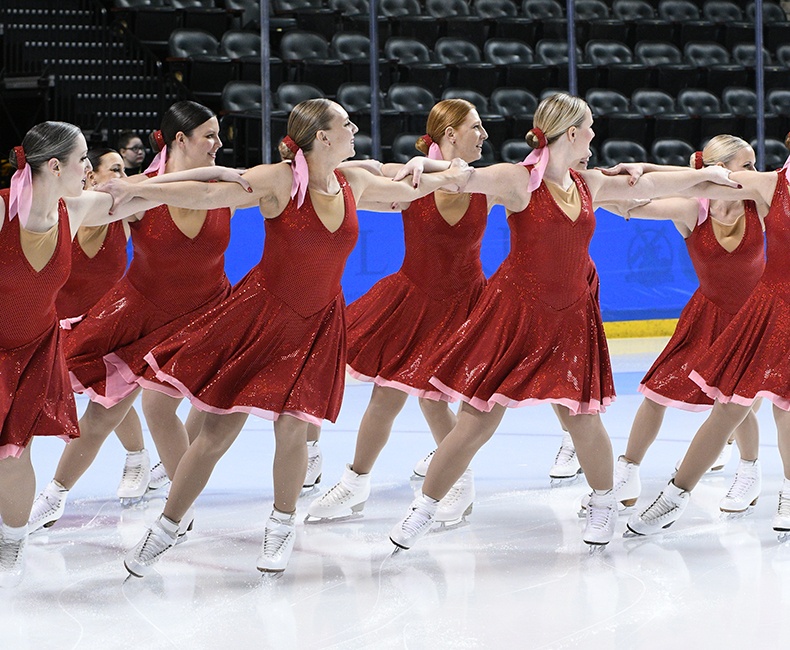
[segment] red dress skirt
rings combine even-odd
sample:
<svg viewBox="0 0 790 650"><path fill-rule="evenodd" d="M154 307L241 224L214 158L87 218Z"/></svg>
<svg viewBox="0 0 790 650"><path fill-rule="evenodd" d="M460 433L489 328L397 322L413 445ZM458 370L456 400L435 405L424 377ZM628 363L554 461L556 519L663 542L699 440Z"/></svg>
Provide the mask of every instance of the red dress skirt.
<svg viewBox="0 0 790 650"><path fill-rule="evenodd" d="M348 306L348 372L355 378L400 390L409 394L436 400L452 400L428 383L436 368L425 362L468 317L486 283L480 260L480 249L487 219L487 200L484 194L472 194L466 214L455 224L450 226L437 209L434 194L413 201L403 215L406 250L403 265L399 271L378 281L368 292Z"/></svg>
<svg viewBox="0 0 790 650"><path fill-rule="evenodd" d="M589 190L579 175L571 169L571 175L580 193L582 208L574 222L561 210L543 182L533 193L529 206L523 211L509 215L511 252L489 282L467 321L435 355L437 369L430 382L446 394L462 399L481 411L490 411L495 404L513 407L549 402L565 405L574 415L602 412L615 396L608 350L595 291L594 270L587 250L596 224Z"/></svg>
<svg viewBox="0 0 790 650"><path fill-rule="evenodd" d="M698 359L690 376L709 396L723 402L732 402L746 406L751 405L757 397L765 397L784 410L790 410L790 264L787 252L790 248L790 195L785 174L780 171L769 211L765 218L767 249L767 261L763 275L748 299L706 354Z"/></svg>
<svg viewBox="0 0 790 650"><path fill-rule="evenodd" d="M55 298L68 277L71 259L69 218L63 199L58 204L58 237L54 253L44 268L36 272L25 257L20 241L20 218L9 219L9 190L0 190L0 195L5 205L5 218L0 229L0 458L19 457L33 436L57 436L66 440L80 437L75 403L69 382L55 307Z"/></svg>
<svg viewBox="0 0 790 650"><path fill-rule="evenodd" d="M341 405L345 378L346 348L345 310L340 281L346 261L357 239L358 227L353 193L341 173L336 171L344 197L345 213L341 226L334 232L328 231L316 214L308 193L301 209L293 199L279 217L265 220L265 242L262 260L234 288L230 296L171 338L156 347L145 357L159 379L177 388L199 410L215 414L246 413L275 421L282 413L317 425L324 419L335 421Z"/></svg>
<svg viewBox="0 0 790 650"><path fill-rule="evenodd" d="M147 211L143 219L130 224L134 255L127 274L89 310L85 318L75 325L64 345L74 391L87 393L91 399L108 408L116 404L135 390L139 386L156 388L175 396L181 395L171 387L161 385L143 359L154 346L180 331L196 318L229 295L230 285L224 270L224 254L230 239L230 212L227 208L208 210L201 230L193 239L185 235L174 222L166 205L161 205Z"/></svg>
<svg viewBox="0 0 790 650"><path fill-rule="evenodd" d="M754 202L745 200L745 228L742 240L732 252L727 252L716 239L711 219L707 218L692 231L686 242L700 285L680 315L675 332L640 384L639 391L656 403L691 411L700 411L710 408L714 402L688 376L697 360L707 352L751 294L765 269L764 236Z"/></svg>

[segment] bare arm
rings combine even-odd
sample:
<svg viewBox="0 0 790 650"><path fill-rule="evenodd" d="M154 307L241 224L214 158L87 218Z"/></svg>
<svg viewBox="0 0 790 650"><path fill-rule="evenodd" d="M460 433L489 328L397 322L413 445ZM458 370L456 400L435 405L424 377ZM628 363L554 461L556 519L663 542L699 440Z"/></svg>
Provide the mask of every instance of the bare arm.
<svg viewBox="0 0 790 650"><path fill-rule="evenodd" d="M676 196L681 192L708 181L736 188L738 182L729 178L729 172L723 167L712 166L699 170L684 169L684 171L646 174L636 183L632 183L629 176L606 176L599 171L593 170L580 172L590 190L594 205L612 202L614 200L653 199ZM747 196L742 191L738 196L730 196L730 200L740 200L753 197ZM699 192L696 196L706 196Z"/></svg>
<svg viewBox="0 0 790 650"><path fill-rule="evenodd" d="M485 194L512 212L517 212L526 208L529 203L532 194L527 190L530 173L522 164L500 163L483 168L476 169L467 183L462 189L466 192Z"/></svg>
<svg viewBox="0 0 790 650"><path fill-rule="evenodd" d="M606 205L607 209L628 219L632 218L648 220L655 220L672 221L676 228L684 238L688 236L696 225L699 212L699 203L693 199L672 197L653 201L641 200L619 201Z"/></svg>
<svg viewBox="0 0 790 650"><path fill-rule="evenodd" d="M704 183L677 193L678 196L696 196L704 198L726 200L754 200L761 215L765 214L770 206L777 182L787 182L785 178L774 172L740 171L731 173L730 179L742 185L743 189L735 189L712 183Z"/></svg>
<svg viewBox="0 0 790 650"><path fill-rule="evenodd" d="M358 206L364 209L375 209L383 203L406 203L425 196L442 187L454 189L465 183L472 170L463 163L464 166L452 166L446 171L423 175L419 187L414 187L411 181L406 180L396 181L373 175L361 169L349 169L344 172L354 192Z"/></svg>
<svg viewBox="0 0 790 650"><path fill-rule="evenodd" d="M284 209L290 197L292 174L289 164L279 163L271 165L260 165L249 170L244 175L244 179L249 183L251 191L244 190L240 184L233 182L223 182L211 183L192 181L160 182L156 183L149 181L135 184L125 183L120 180L114 180L104 185L99 189L112 193L118 203L131 197L141 198L150 201L153 205L166 204L191 209L211 209L224 207L235 208L260 205L262 211L268 216L276 216Z"/></svg>
<svg viewBox="0 0 790 650"><path fill-rule="evenodd" d="M249 182L243 177L242 173L234 169L220 166L207 166L159 175L150 178L143 182L152 184L169 183L183 181L213 181L236 182L240 184L246 191L250 191Z"/></svg>
<svg viewBox="0 0 790 650"><path fill-rule="evenodd" d="M93 191L87 191L76 197L66 198L65 200L69 215L71 230L72 234L76 233L78 228L82 226L98 226L127 218L139 212L144 212L160 203L138 199L134 199L111 211L113 207L113 201L111 196L103 192Z"/></svg>

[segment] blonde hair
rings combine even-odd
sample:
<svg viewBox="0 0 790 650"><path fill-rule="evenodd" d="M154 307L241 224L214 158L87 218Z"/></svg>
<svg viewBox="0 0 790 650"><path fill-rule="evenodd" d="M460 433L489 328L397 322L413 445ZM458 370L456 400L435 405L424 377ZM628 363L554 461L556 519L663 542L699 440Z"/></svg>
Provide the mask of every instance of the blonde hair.
<svg viewBox="0 0 790 650"><path fill-rule="evenodd" d="M580 127L585 118L588 107L585 101L580 98L564 93L556 93L542 100L538 106L533 119L533 125L542 131L545 136L547 144L551 144L572 127ZM537 148L539 144L538 136L531 129L526 136L527 143L533 148Z"/></svg>
<svg viewBox="0 0 790 650"><path fill-rule="evenodd" d="M710 166L719 163L725 164L731 160L735 155L744 148L750 148L749 143L739 137L727 134L722 134L711 138L702 150L702 158L703 166ZM690 157L690 166L695 167L695 160L696 152Z"/></svg>
<svg viewBox="0 0 790 650"><path fill-rule="evenodd" d="M325 98L316 98L301 102L294 107L290 113L287 125L287 134L305 154L313 149L316 133L320 130L326 130L330 128L333 115L331 110L335 103ZM278 148L282 160L294 160L295 154L282 141Z"/></svg>
<svg viewBox="0 0 790 650"><path fill-rule="evenodd" d="M426 133L430 138L439 145L448 127L458 128L475 107L471 102L463 99L454 98L441 101L434 105L429 114L426 126ZM416 149L427 156L429 145L421 136L415 143Z"/></svg>

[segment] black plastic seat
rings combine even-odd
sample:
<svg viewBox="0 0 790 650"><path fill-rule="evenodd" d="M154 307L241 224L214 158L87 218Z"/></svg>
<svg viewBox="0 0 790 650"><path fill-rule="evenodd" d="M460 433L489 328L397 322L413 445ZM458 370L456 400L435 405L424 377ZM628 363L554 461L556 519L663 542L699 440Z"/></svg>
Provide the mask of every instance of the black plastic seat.
<svg viewBox="0 0 790 650"><path fill-rule="evenodd" d="M615 88L622 92L630 95L635 89L651 86L651 69L646 65L634 62L632 52L625 44L612 41L604 41L590 40L585 47L585 55L586 61L596 66L599 72L600 85Z"/></svg>
<svg viewBox="0 0 790 650"><path fill-rule="evenodd" d="M431 16L423 13L423 8L420 0L381 0L380 7L382 14L390 22L392 35L396 37L413 38L425 43L434 43L439 36L440 24Z"/></svg>
<svg viewBox="0 0 790 650"><path fill-rule="evenodd" d="M585 98L592 112L595 121L594 128L603 141L615 133L619 138L633 140L643 144L646 140L646 124L645 119L641 114L631 111L628 98L619 92L605 88L593 88L586 93Z"/></svg>
<svg viewBox="0 0 790 650"><path fill-rule="evenodd" d="M757 59L757 51L754 43L740 43L733 46L732 51L733 61L738 64L744 67L748 71L747 85L752 87L755 83L755 75ZM770 54L764 46L763 51L763 72L765 87L767 89L787 87L788 73L787 69L782 65L778 64L774 65Z"/></svg>
<svg viewBox="0 0 790 650"><path fill-rule="evenodd" d="M486 23L488 30L488 38L513 38L531 42L535 40L537 25L533 20L520 14L514 0L475 0L473 7L474 14Z"/></svg>
<svg viewBox="0 0 790 650"><path fill-rule="evenodd" d="M652 76L650 86L658 87L674 95L682 88L699 86L699 73L696 67L683 62L682 54L674 44L666 42L641 41L635 45L635 59L652 70Z"/></svg>
<svg viewBox="0 0 790 650"><path fill-rule="evenodd" d="M351 119L362 131L369 132L371 124L371 86L365 83L350 82L341 85L337 90L336 99L348 112ZM383 96L379 102L380 108L380 134L382 142L389 142L406 127L399 111L385 108Z"/></svg>
<svg viewBox="0 0 790 650"><path fill-rule="evenodd" d="M527 131L533 127L533 116L539 102L533 93L524 88L503 87L495 89L490 98L489 103L492 111L502 115L506 120L509 138L515 138L524 137Z"/></svg>
<svg viewBox="0 0 790 650"><path fill-rule="evenodd" d="M561 39L567 37L567 22L564 16L563 6L555 0L523 0L522 5L522 15L536 24L537 31L535 37L539 39Z"/></svg>
<svg viewBox="0 0 790 650"><path fill-rule="evenodd" d="M472 14L469 4L466 0L425 0L426 13L441 23L440 32L447 37L461 38L472 42L481 48L488 36L489 24Z"/></svg>
<svg viewBox="0 0 790 650"><path fill-rule="evenodd" d="M260 110L262 103L262 92L260 84L252 83L254 82L231 81L224 87L221 97L221 107L224 112L242 112L256 110Z"/></svg>
<svg viewBox="0 0 790 650"><path fill-rule="evenodd" d="M739 124L737 132L743 138L748 140L756 137L757 94L751 88L737 87L728 87L722 91L722 102L724 107L738 118ZM764 113L766 133L776 133L781 127L781 119L779 115L768 111Z"/></svg>
<svg viewBox="0 0 790 650"><path fill-rule="evenodd" d="M397 111L402 115L406 122L406 128L410 131L417 131L424 130L427 117L431 109L436 102L436 97L431 91L424 87L412 84L395 83L389 89L386 96L386 103L387 107Z"/></svg>
<svg viewBox="0 0 790 650"><path fill-rule="evenodd" d="M719 99L707 90L699 89L684 89L678 94L677 101L678 108L699 123L699 140L712 137L722 133L736 133L739 125L737 117L731 113L722 111Z"/></svg>
<svg viewBox="0 0 790 650"><path fill-rule="evenodd" d="M421 153L416 148L416 141L423 133L412 132L414 133L402 133L397 135L392 142L391 153L392 162L405 163L412 158Z"/></svg>
<svg viewBox="0 0 790 650"><path fill-rule="evenodd" d="M206 5L187 7L182 10L182 24L184 28L202 29L212 34L219 40L226 31L232 29L234 22L234 14L222 8L214 7L212 2L212 6ZM172 6L176 6L174 1Z"/></svg>
<svg viewBox="0 0 790 650"><path fill-rule="evenodd" d="M305 100L326 97L321 89L310 84L289 82L280 84L275 93L276 103L276 108L288 113L298 104Z"/></svg>
<svg viewBox="0 0 790 650"><path fill-rule="evenodd" d="M602 144L600 150L600 164L606 167L610 167L622 162L643 162L647 160L647 153L644 146L636 142L620 139L609 139Z"/></svg>
<svg viewBox="0 0 790 650"><path fill-rule="evenodd" d="M324 37L317 33L296 30L283 35L280 45L280 54L290 71L289 78L295 81L315 85L328 95L333 96L338 86L348 80L348 72L345 65L339 60L331 57L329 50L329 44Z"/></svg>
<svg viewBox="0 0 790 650"><path fill-rule="evenodd" d="M449 85L449 71L447 67L434 61L430 49L423 43L413 38L397 37L391 37L384 45L384 56L396 66L398 82L417 84L440 91Z"/></svg>
<svg viewBox="0 0 790 650"><path fill-rule="evenodd" d="M617 40L625 41L629 46L633 47L637 41L648 39L652 40L673 41L674 27L670 22L657 18L653 6L644 0L615 0L612 10L613 16L617 19L625 23L625 37L620 36Z"/></svg>
<svg viewBox="0 0 790 650"><path fill-rule="evenodd" d="M227 10L240 13L240 27L245 28L260 28L260 11L259 0L225 0L224 6Z"/></svg>
<svg viewBox="0 0 790 650"><path fill-rule="evenodd" d="M725 0L708 0L703 7L703 18L718 27L717 41L722 42L729 48L739 42L754 42L754 27L745 21L742 10L736 3Z"/></svg>
<svg viewBox="0 0 790 650"><path fill-rule="evenodd" d="M671 139L658 139L653 142L650 149L650 162L663 165L681 166L690 166L690 157L695 151L691 144L683 140Z"/></svg>
<svg viewBox="0 0 790 650"><path fill-rule="evenodd" d="M765 159L764 160L764 171L774 171L782 168L788 156L788 150L783 141L772 138L766 138L764 142ZM757 150L758 144L756 140L750 142L753 149Z"/></svg>
<svg viewBox="0 0 790 650"><path fill-rule="evenodd" d="M182 29L173 30L168 41L168 53L170 57L181 58L186 58L191 56L208 55L219 55L219 42L213 35L201 30Z"/></svg>
<svg viewBox="0 0 790 650"><path fill-rule="evenodd" d="M551 79L548 85L555 87L568 87L568 44L567 40L555 40L545 39L538 42L535 49L536 58L538 62L549 67L552 71ZM577 47L576 57L578 62L582 60L582 55L581 50Z"/></svg>
<svg viewBox="0 0 790 650"><path fill-rule="evenodd" d="M541 88L552 85L553 72L547 65L535 62L533 50L525 42L509 39L489 39L484 46L484 60L497 66L499 81L497 85L530 88Z"/></svg>
<svg viewBox="0 0 790 650"><path fill-rule="evenodd" d="M503 143L500 149L500 156L503 162L514 163L520 163L528 156L532 149L522 137L521 139L515 138L507 140Z"/></svg>
<svg viewBox="0 0 790 650"><path fill-rule="evenodd" d="M252 32L237 30L232 30L225 33L220 42L220 52L224 55L232 59L237 59L247 56L256 56L260 55L261 41L260 35Z"/></svg>
<svg viewBox="0 0 790 650"><path fill-rule="evenodd" d="M631 105L632 109L646 117L651 118L664 113L675 113L675 103L673 98L669 94L657 89L641 89L634 92L631 97Z"/></svg>
<svg viewBox="0 0 790 650"><path fill-rule="evenodd" d="M360 160L371 159L373 154L372 140L371 136L360 131L354 135L354 142L355 154L351 159Z"/></svg>
<svg viewBox="0 0 790 650"><path fill-rule="evenodd" d="M495 66L487 62L483 62L480 51L474 43L459 38L446 37L438 39L435 46L434 52L437 62L450 67L450 84L454 86L470 88L488 96L498 84Z"/></svg>
<svg viewBox="0 0 790 650"><path fill-rule="evenodd" d="M163 58L167 56L170 36L173 32L181 26L181 13L173 7L159 6L136 7L132 12L133 20L133 30L138 39L155 54Z"/></svg>
<svg viewBox="0 0 790 650"><path fill-rule="evenodd" d="M728 50L718 43L706 42L687 43L684 49L684 57L687 63L696 67L700 75L700 85L704 87L719 88L729 85L748 85L748 75L746 70L743 66L732 64Z"/></svg>
<svg viewBox="0 0 790 650"><path fill-rule="evenodd" d="M601 0L577 0L575 4L576 32L577 43L583 44L592 39L611 40L616 40L617 36L615 31L605 31L613 27L616 30L619 21L611 19L609 6Z"/></svg>
<svg viewBox="0 0 790 650"><path fill-rule="evenodd" d="M779 119L779 124L778 126L780 134L790 132L790 89L773 89L767 92L766 99L766 110L778 115Z"/></svg>
<svg viewBox="0 0 790 650"><path fill-rule="evenodd" d="M330 46L330 54L345 64L348 70L348 79L353 82L368 83L370 79L370 40L367 35L353 32L339 32L333 36ZM386 90L393 81L394 66L388 59L380 57L378 62L379 74L379 82L382 89Z"/></svg>

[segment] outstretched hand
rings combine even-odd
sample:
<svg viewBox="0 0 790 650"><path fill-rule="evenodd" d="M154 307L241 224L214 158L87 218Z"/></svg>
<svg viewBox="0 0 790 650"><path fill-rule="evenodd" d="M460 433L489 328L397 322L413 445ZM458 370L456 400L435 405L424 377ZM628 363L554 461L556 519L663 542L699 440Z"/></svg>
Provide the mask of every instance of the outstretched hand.
<svg viewBox="0 0 790 650"><path fill-rule="evenodd" d="M225 182L237 182L246 192L251 193L252 189L249 183L242 175L246 170L238 170L231 168L219 166L215 166L210 168L216 171L216 176L214 180Z"/></svg>
<svg viewBox="0 0 790 650"><path fill-rule="evenodd" d="M618 164L608 168L604 168L596 167L601 173L607 176L615 176L625 174L630 176L629 183L630 187L636 184L644 172L643 165L640 163L618 163Z"/></svg>
<svg viewBox="0 0 790 650"><path fill-rule="evenodd" d="M394 181L399 181L410 175L412 176L412 186L416 188L418 187L424 168L424 164L425 158L421 156L411 158L406 164L405 163L392 179Z"/></svg>
<svg viewBox="0 0 790 650"><path fill-rule="evenodd" d="M126 181L120 178L113 178L95 187L93 191L108 193L112 198L112 205L109 211L110 216L114 213L116 209L132 200L135 196L134 189L134 184Z"/></svg>
<svg viewBox="0 0 790 650"><path fill-rule="evenodd" d="M698 171L700 174L704 174L707 176L705 180L718 184L734 188L741 189L742 185L729 178L731 171L725 167L717 165L711 165Z"/></svg>

